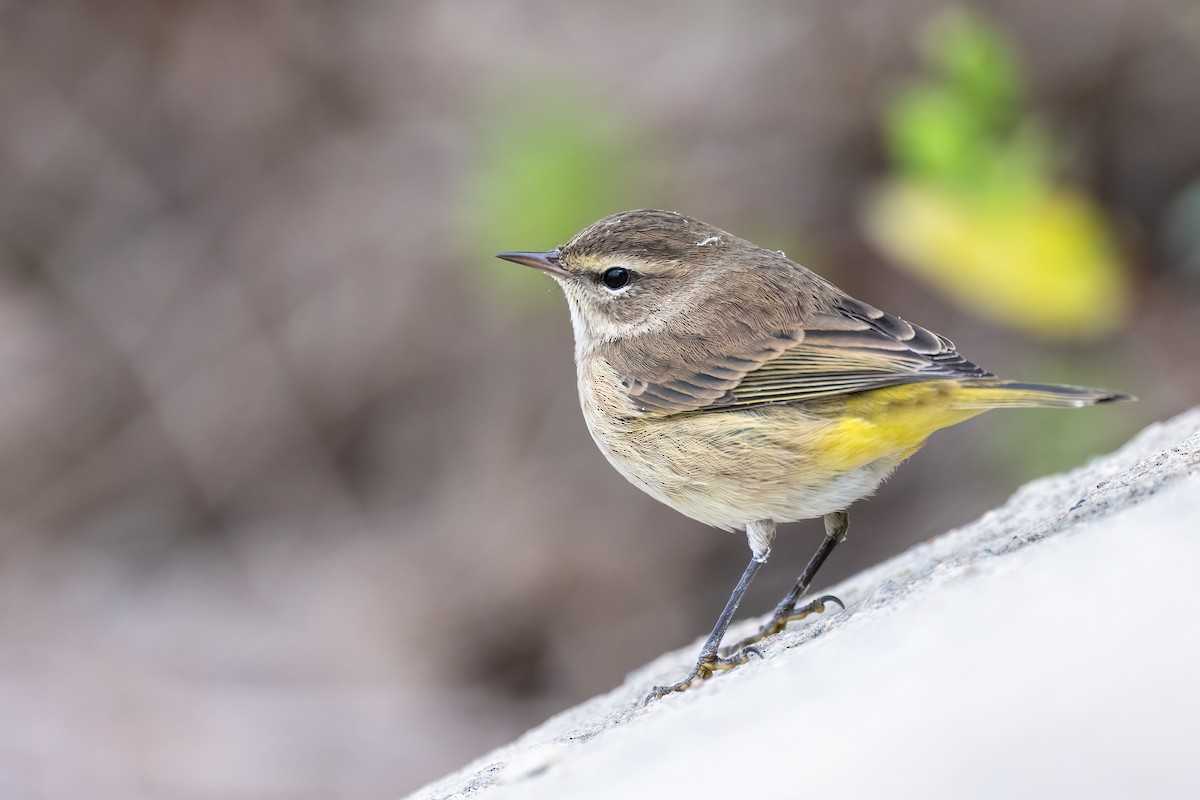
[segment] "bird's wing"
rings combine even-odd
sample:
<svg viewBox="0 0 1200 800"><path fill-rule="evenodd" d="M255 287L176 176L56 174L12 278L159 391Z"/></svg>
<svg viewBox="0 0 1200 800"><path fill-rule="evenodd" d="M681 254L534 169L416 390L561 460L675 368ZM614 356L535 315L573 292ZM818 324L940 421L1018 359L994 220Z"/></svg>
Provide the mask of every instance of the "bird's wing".
<svg viewBox="0 0 1200 800"><path fill-rule="evenodd" d="M625 385L633 402L642 412L664 414L750 408L767 405L793 403L928 380L989 378L994 376L957 353L951 340L849 297L840 298L830 310L811 315L803 329L762 338L717 349L704 348L702 358L685 369L664 370L661 374L626 375Z"/></svg>

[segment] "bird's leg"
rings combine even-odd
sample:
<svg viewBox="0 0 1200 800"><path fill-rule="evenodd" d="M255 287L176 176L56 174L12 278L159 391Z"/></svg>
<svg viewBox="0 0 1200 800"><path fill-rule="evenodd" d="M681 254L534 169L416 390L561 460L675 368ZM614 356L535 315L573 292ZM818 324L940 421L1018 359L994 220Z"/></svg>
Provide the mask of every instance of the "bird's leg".
<svg viewBox="0 0 1200 800"><path fill-rule="evenodd" d="M828 603L835 603L844 610L843 602L831 595L820 596L801 607L796 607L798 600L807 592L816 573L838 543L845 540L848 524L848 514L844 510L824 515L826 535L793 587L776 606L770 620L755 634L728 648L727 653L735 653L783 630L790 622L805 618L811 614L824 612Z"/></svg>
<svg viewBox="0 0 1200 800"><path fill-rule="evenodd" d="M711 677L715 672L730 669L746 662L753 656L762 656L756 648L739 648L733 655L718 656L721 641L743 597L757 572L767 560L770 545L774 537L774 524L766 520L749 525L747 530L753 552L752 557L702 648L695 666L689 675L675 684L655 687L644 700L643 705L673 692L681 692L689 688L696 679L705 680Z"/></svg>
<svg viewBox="0 0 1200 800"><path fill-rule="evenodd" d="M746 662L750 656L758 654L756 650L743 650L732 656L722 657L718 656L720 643L741 600L757 572L765 562L756 558L752 558L730 597L715 626L702 648L695 666L689 675L677 683L664 686L656 686L645 699L644 704L671 693L683 691L690 687L697 678L704 680L710 677L717 671L729 669Z"/></svg>

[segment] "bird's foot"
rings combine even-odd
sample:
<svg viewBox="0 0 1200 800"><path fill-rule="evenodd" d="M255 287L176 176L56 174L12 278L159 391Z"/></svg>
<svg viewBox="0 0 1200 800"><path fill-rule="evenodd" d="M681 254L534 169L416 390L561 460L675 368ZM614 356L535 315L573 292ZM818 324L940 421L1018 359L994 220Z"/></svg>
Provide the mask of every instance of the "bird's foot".
<svg viewBox="0 0 1200 800"><path fill-rule="evenodd" d="M729 670L747 662L753 657L763 658L761 652L755 647L740 648L731 655L719 656L715 653L706 655L702 654L692 671L686 678L674 684L655 687L646 697L643 702L644 705L670 694L687 690L698 680L703 681L713 676L716 672Z"/></svg>
<svg viewBox="0 0 1200 800"><path fill-rule="evenodd" d="M813 614L820 614L826 612L826 604L833 603L844 610L844 603L836 597L831 595L823 595L811 601L799 608L781 608L777 609L770 620L760 628L758 632L740 641L726 650L727 654L741 652L768 637L783 631L789 623L803 619Z"/></svg>

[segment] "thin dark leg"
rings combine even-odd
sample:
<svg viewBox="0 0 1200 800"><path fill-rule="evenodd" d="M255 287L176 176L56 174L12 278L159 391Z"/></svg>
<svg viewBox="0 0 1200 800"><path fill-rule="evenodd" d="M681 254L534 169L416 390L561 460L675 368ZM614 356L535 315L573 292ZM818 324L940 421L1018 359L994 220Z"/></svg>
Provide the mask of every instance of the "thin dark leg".
<svg viewBox="0 0 1200 800"><path fill-rule="evenodd" d="M775 611L776 615L789 613L793 611L797 602L808 590L817 572L836 546L844 539L848 523L847 513L842 512L825 516L826 536L787 595L780 601Z"/></svg>
<svg viewBox="0 0 1200 800"><path fill-rule="evenodd" d="M796 609L797 602L808 590L816 574L837 544L844 540L848 526L848 514L844 511L826 514L824 520L827 534L792 588L777 605L772 614L771 620L761 628L759 632L739 642L727 651L734 653L784 629L789 622L804 618L813 613L824 613L826 603L831 602L845 608L838 598L828 595L817 598L800 609Z"/></svg>
<svg viewBox="0 0 1200 800"><path fill-rule="evenodd" d="M672 685L655 687L646 698L645 702L660 698L670 693L687 689L697 677L703 680L709 678L715 671L728 669L746 662L751 655L760 655L755 651L743 650L733 657L727 658L717 657L721 641L743 597L757 572L765 562L765 558L752 557L719 617L710 635L701 649L696 665L690 674L683 680Z"/></svg>

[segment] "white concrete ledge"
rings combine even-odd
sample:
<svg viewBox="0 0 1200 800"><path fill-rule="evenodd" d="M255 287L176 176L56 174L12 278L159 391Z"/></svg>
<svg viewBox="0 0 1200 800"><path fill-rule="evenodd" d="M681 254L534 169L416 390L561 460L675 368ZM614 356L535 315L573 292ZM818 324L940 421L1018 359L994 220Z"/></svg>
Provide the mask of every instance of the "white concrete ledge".
<svg viewBox="0 0 1200 800"><path fill-rule="evenodd" d="M700 643L669 654L631 674L621 687L556 716L514 742L412 795L416 798L567 798L728 797L769 798L966 797L1200 797L1200 476L1200 407L1148 429L1119 451L1072 472L1032 482L983 517L830 588L849 608L767 640L764 658L643 709L637 703L653 685L676 680L690 668ZM731 628L731 638L750 633L758 621L747 621Z"/></svg>

